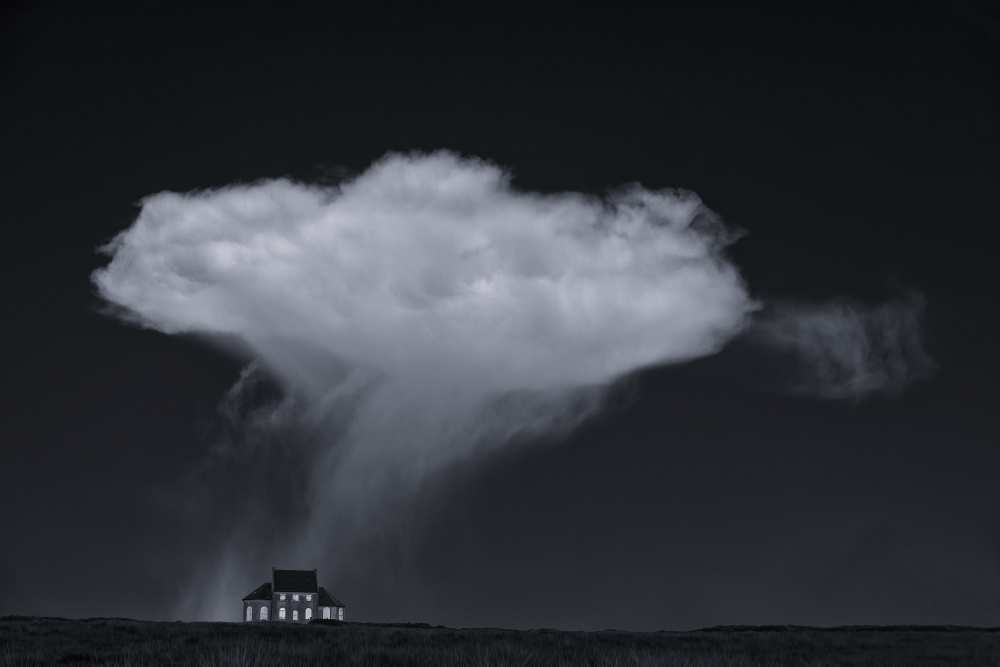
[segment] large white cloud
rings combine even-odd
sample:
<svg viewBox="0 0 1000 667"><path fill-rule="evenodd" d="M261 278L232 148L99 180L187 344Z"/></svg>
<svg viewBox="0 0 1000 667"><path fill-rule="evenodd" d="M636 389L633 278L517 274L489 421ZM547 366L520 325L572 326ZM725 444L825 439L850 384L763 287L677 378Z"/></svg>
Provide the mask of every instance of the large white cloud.
<svg viewBox="0 0 1000 667"><path fill-rule="evenodd" d="M443 152L427 155L390 155L353 180L333 189L277 180L183 194L161 193L144 198L138 220L110 244L111 263L94 274L100 294L149 326L165 332L223 333L241 339L291 387L315 395L330 389L329 364L339 364L388 377L454 382L476 393L600 384L644 365L687 359L712 352L742 328L753 306L737 270L720 255L724 232L694 194L631 189L604 200L573 193L543 195L512 190L507 173L493 165Z"/></svg>

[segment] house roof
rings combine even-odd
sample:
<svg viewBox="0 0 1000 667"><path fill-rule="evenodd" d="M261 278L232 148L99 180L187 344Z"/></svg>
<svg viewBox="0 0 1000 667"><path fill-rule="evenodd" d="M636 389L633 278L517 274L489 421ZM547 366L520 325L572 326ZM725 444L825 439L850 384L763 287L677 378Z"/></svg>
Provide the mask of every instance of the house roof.
<svg viewBox="0 0 1000 667"><path fill-rule="evenodd" d="M319 587L317 602L318 606L328 606L345 607L344 603L331 595L329 593L324 587Z"/></svg>
<svg viewBox="0 0 1000 667"><path fill-rule="evenodd" d="M242 599L245 601L248 600L270 600L272 597L272 584L268 581L254 590Z"/></svg>
<svg viewBox="0 0 1000 667"><path fill-rule="evenodd" d="M273 569L273 591L310 592L315 592L318 590L316 570L285 570Z"/></svg>

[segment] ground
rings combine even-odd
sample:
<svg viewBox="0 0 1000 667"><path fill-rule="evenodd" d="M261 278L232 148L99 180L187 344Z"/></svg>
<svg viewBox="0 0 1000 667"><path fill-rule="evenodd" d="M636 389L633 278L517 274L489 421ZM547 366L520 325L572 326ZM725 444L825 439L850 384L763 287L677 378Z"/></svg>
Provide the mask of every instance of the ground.
<svg viewBox="0 0 1000 667"><path fill-rule="evenodd" d="M324 622L297 626L268 624L149 622L120 619L69 619L22 617L0 618L0 665L321 665L675 665L687 667L794 665L964 665L1000 665L1000 630L957 627L853 627L822 629L803 627L725 627L683 632L638 633L619 631L581 632L550 630L457 629L417 624L396 625Z"/></svg>

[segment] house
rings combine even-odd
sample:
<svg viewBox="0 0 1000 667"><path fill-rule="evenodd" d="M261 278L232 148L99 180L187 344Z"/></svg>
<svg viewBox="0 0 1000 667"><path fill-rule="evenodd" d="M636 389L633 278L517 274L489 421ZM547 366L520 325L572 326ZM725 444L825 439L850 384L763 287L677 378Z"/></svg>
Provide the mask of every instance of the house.
<svg viewBox="0 0 1000 667"><path fill-rule="evenodd" d="M311 619L344 620L344 603L338 600L317 584L317 570L284 570L272 568L272 581L263 584L243 598L243 618L245 622L277 622L308 623Z"/></svg>

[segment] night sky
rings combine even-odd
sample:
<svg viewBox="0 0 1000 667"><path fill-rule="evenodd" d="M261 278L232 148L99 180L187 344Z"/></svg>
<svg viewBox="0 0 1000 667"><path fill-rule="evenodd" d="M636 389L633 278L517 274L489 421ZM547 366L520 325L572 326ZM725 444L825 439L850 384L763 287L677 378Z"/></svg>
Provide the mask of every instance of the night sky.
<svg viewBox="0 0 1000 667"><path fill-rule="evenodd" d="M218 8L189 10L138 2L127 12L21 6L2 13L0 136L4 189L3 409L0 415L0 614L238 619L241 598L279 567L315 568L354 620L406 620L468 626L661 629L725 624L1000 623L1000 449L995 418L998 326L993 273L997 150L997 10L958 2L894 13L843 2L807 9L518 10L501 5L474 10ZM110 261L97 249L135 221L142 197L281 177L329 185L357 176L386 153L442 150L491 161L511 171L515 190L603 194L627 184L691 190L743 236L724 251L762 307L754 324L714 355L632 371L609 386L601 408L572 430L532 435L448 465L382 521L376 516L352 556L304 561L281 546L308 507L301 490L317 435L284 428L254 443L227 395L250 360L233 345L203 335L172 335L125 323L98 294L91 275ZM844 396L801 389L802 359L760 342L760 329L782 306L832 303L864 311L898 303L913 305L908 333L926 355L920 373L891 387ZM195 611L206 575L225 554L253 574L225 584L238 590L227 616ZM247 400L259 406L281 401L281 384L263 377ZM235 526L263 546L245 553L226 551ZM255 453L218 462L219 444ZM247 488L261 491L247 515Z"/></svg>

